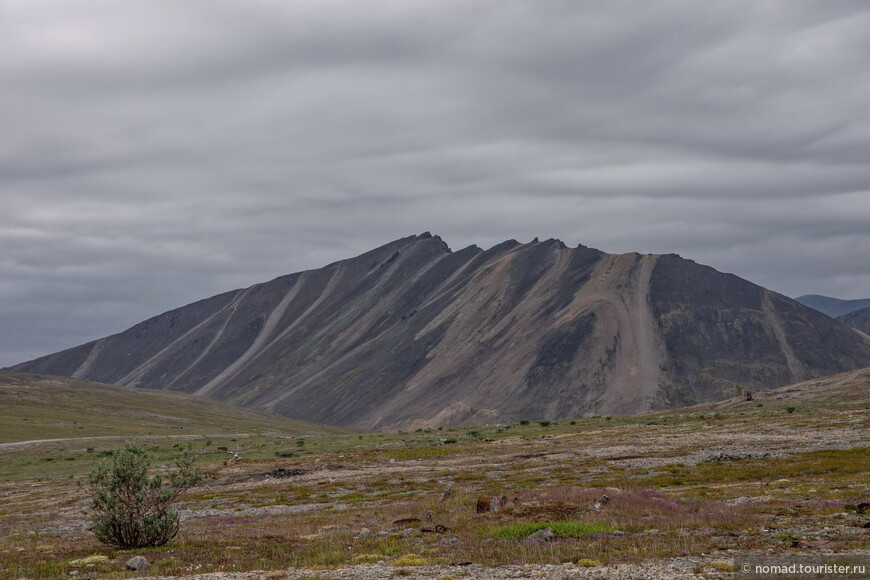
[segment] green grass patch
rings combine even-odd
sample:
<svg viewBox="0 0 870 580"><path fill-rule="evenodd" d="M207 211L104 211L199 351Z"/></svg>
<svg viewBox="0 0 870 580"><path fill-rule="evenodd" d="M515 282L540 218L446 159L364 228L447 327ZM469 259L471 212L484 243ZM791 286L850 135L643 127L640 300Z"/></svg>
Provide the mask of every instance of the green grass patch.
<svg viewBox="0 0 870 580"><path fill-rule="evenodd" d="M606 534L612 532L613 528L607 524L596 522L589 522L569 520L565 521L522 522L489 530L488 534L494 537L502 539L521 540L538 531L547 528L551 529L557 538L580 538L596 534Z"/></svg>

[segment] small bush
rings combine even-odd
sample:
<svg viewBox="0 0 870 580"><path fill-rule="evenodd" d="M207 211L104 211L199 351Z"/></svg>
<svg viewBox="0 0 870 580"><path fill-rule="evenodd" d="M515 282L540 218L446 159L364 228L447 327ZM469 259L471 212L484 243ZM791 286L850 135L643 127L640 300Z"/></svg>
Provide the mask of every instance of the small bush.
<svg viewBox="0 0 870 580"><path fill-rule="evenodd" d="M520 425L529 425L529 420L525 419L524 419L520 421Z"/></svg>
<svg viewBox="0 0 870 580"><path fill-rule="evenodd" d="M789 414L794 413L794 412L796 409L796 407L790 406L786 408L786 409Z"/></svg>
<svg viewBox="0 0 870 580"><path fill-rule="evenodd" d="M144 446L128 442L113 455L112 464L102 463L87 476L91 498L90 509L93 513L92 530L99 541L121 549L150 547L163 545L176 536L179 528L179 514L171 508L171 503L182 493L201 479L199 473L192 465L192 459L186 455L176 463L178 469L166 475L147 475L151 464L151 458Z"/></svg>
<svg viewBox="0 0 870 580"><path fill-rule="evenodd" d="M552 423L549 421L539 421L539 425L543 427L547 427Z"/></svg>
<svg viewBox="0 0 870 580"><path fill-rule="evenodd" d="M282 450L280 451L275 451L275 455L281 457L293 457L297 456L295 451L287 450Z"/></svg>

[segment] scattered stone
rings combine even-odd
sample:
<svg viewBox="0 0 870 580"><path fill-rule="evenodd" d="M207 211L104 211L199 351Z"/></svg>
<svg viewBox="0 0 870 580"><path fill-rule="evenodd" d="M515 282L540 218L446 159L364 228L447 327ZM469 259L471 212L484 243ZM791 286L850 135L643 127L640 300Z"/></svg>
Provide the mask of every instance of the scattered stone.
<svg viewBox="0 0 870 580"><path fill-rule="evenodd" d="M439 499L439 503L443 503L448 499L451 494L451 486L449 483L446 488L443 491Z"/></svg>
<svg viewBox="0 0 870 580"><path fill-rule="evenodd" d="M543 542L551 540L555 538L555 534L551 528L547 527L533 533L526 537L525 542Z"/></svg>
<svg viewBox="0 0 870 580"><path fill-rule="evenodd" d="M141 571L147 569L150 565L148 561L144 556L139 555L131 558L126 562L125 567L127 570L136 571Z"/></svg>
<svg viewBox="0 0 870 580"><path fill-rule="evenodd" d="M69 576L73 577L77 577L79 574L80 573L76 570L74 570L69 572Z"/></svg>
<svg viewBox="0 0 870 580"><path fill-rule="evenodd" d="M854 424L849 427L851 429L863 429L864 427L864 425L859 423L858 424Z"/></svg>
<svg viewBox="0 0 870 580"><path fill-rule="evenodd" d="M858 504L855 509L856 513L861 514L867 513L870 509L870 503L866 502L861 502L863 503Z"/></svg>
<svg viewBox="0 0 870 580"><path fill-rule="evenodd" d="M771 457L771 453L767 452L761 452L755 453L751 452L739 453L729 453L722 451L720 452L709 456L703 461L708 462L726 462L746 460L757 460L766 459Z"/></svg>
<svg viewBox="0 0 870 580"><path fill-rule="evenodd" d="M604 494L598 499L594 502L593 506L596 510L600 509L604 506L609 503L610 499L608 495Z"/></svg>
<svg viewBox="0 0 870 580"><path fill-rule="evenodd" d="M366 528L362 528L356 537L359 538L363 538L368 537L372 533L370 529Z"/></svg>
<svg viewBox="0 0 870 580"><path fill-rule="evenodd" d="M273 471L272 471L267 474L268 476L278 478L286 478L298 476L303 475L309 473L309 470L305 469L297 468L289 469L279 468Z"/></svg>
<svg viewBox="0 0 870 580"><path fill-rule="evenodd" d="M413 517L409 518L405 518L396 520L392 522L395 525L404 525L416 523L420 523L422 521L420 518Z"/></svg>

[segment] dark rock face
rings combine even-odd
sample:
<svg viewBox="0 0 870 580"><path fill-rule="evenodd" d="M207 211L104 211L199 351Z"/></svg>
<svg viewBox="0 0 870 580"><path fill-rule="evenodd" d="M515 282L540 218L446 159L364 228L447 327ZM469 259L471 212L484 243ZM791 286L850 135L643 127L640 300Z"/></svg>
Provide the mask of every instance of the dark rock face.
<svg viewBox="0 0 870 580"><path fill-rule="evenodd" d="M719 273L711 268L673 256L663 256L658 262L651 284L650 297L668 355L666 363L670 383L660 391L656 406L664 407L705 402L739 395L742 389L767 388L863 366L868 343L845 326L831 323L831 319L820 312L732 275Z"/></svg>
<svg viewBox="0 0 870 580"><path fill-rule="evenodd" d="M473 246L453 253L439 237L426 234L401 239L352 259L220 295L156 316L122 333L12 367L16 371L55 374L132 386L181 390L314 422L368 428L400 428L575 417L586 413L621 414L733 396L743 388L775 387L797 380L870 365L870 339L809 308L746 281L678 257L634 254L612 255L581 246L569 249L559 241L506 242L485 251Z"/></svg>
<svg viewBox="0 0 870 580"><path fill-rule="evenodd" d="M850 327L858 330L866 334L870 335L870 308L863 308L838 317L837 320Z"/></svg>

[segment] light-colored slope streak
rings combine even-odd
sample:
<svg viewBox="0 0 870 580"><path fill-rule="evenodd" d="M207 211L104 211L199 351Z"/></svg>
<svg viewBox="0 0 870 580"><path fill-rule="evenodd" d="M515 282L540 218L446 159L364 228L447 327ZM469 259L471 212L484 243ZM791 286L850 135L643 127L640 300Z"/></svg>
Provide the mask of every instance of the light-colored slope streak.
<svg viewBox="0 0 870 580"><path fill-rule="evenodd" d="M764 288L762 305L766 320L775 336L792 375L792 382L798 382L806 379L810 376L800 359L796 356L789 343L780 319L773 305L771 298L771 292Z"/></svg>
<svg viewBox="0 0 870 580"><path fill-rule="evenodd" d="M94 345L86 358L83 362L70 376L73 378L80 379L85 378L93 363L99 355L104 349L106 339L100 339L94 342Z"/></svg>
<svg viewBox="0 0 870 580"><path fill-rule="evenodd" d="M502 302L515 298L511 293L515 261L523 258L522 252L529 246L519 246L478 271L466 282L453 302L417 334L417 339L443 325L448 325L445 336L429 354L430 361L406 382L403 392L371 418L375 426L405 412L406 407L420 411L419 426L429 426L434 423L472 415L481 422L498 418L497 407L514 396L509 390L533 363L541 335L546 329L541 326L541 311L551 298L552 292L570 264L573 250L554 246L552 260L548 267L518 302L506 309ZM434 399L432 388L456 376L457 368L473 369L470 374L462 374L463 388L443 391L440 399Z"/></svg>
<svg viewBox="0 0 870 580"><path fill-rule="evenodd" d="M267 316L262 328L246 351L206 384L199 388L194 394L202 396L207 396L217 388L232 378L248 364L255 356L261 352L267 340L273 335L278 324L303 285L301 276L288 291L282 299Z"/></svg>
<svg viewBox="0 0 870 580"><path fill-rule="evenodd" d="M370 328L374 320L383 315L384 305L394 304L395 299L420 279L430 270L450 254L446 254L427 264L416 273L412 278L401 285L397 285L386 294L381 293L381 289L389 284L392 279L392 275L386 276L361 297L357 299L356 303L364 303L367 299L370 303L374 297L377 306L367 308L365 314L342 331L331 344L333 352L341 352L343 345L357 340L360 330ZM310 374L305 379L283 389L266 403L262 408L268 411L273 411L285 400L298 391L303 390L322 378L333 368L342 366L346 361L356 356L362 351L371 348L369 341L365 341L355 347L341 354L330 358L328 363ZM358 308L352 305L346 305L346 310L357 312ZM282 335L287 333L291 329L287 329ZM377 303L383 303L380 307Z"/></svg>
<svg viewBox="0 0 870 580"><path fill-rule="evenodd" d="M200 353L184 370L179 373L172 379L167 381L166 386L177 386L183 377L197 367L220 341L223 337L227 328L232 321L238 306L238 302L236 302L231 313L225 317L219 329L214 334L206 347Z"/></svg>
<svg viewBox="0 0 870 580"><path fill-rule="evenodd" d="M137 386L139 381L156 365L158 364L165 355L171 352L176 345L186 340L192 335L208 325L217 317L229 310L230 316L234 313L237 306L250 290L250 288L238 291L234 297L222 308L186 332L134 369L124 377L114 383L123 386Z"/></svg>
<svg viewBox="0 0 870 580"><path fill-rule="evenodd" d="M651 406L658 388L661 374L660 366L665 360L664 348L651 312L648 293L651 275L658 255L619 254L606 256L590 279L575 296L574 303L581 310L591 309L597 315L596 332L601 346L618 345L616 358L598 407L599 413L624 414L648 410ZM569 311L562 315L571 315Z"/></svg>

